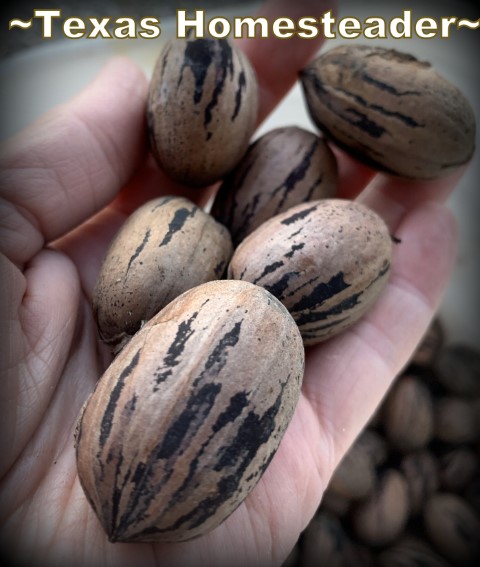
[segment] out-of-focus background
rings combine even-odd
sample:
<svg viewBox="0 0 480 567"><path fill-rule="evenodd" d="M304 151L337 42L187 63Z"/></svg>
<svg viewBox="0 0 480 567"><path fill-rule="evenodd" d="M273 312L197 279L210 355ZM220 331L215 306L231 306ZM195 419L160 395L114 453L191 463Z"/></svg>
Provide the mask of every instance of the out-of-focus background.
<svg viewBox="0 0 480 567"><path fill-rule="evenodd" d="M4 139L28 124L46 110L70 98L91 80L109 58L118 54L127 55L136 61L149 76L163 40L175 32L176 9L206 9L207 17L220 16L228 17L253 14L259 2L247 3L209 0L199 1L110 0L99 5L90 1L77 3L73 0L38 3L32 0L19 4L3 8L2 25L5 31L11 18L31 19L34 8L58 8L62 10L62 20L68 17L134 17L155 16L160 18L162 33L160 39L150 40L83 39L77 40L62 39L59 20L54 22L54 40L41 40L40 23L37 19L29 30L14 29L2 32L0 71L0 139ZM480 158L478 154L450 203L459 221L460 233L460 249L456 269L441 309L441 314L447 328L449 340L462 341L477 347L480 343L478 275L480 228L477 218L480 212L479 200ZM450 39L426 39L374 40L379 44L410 52L419 58L431 61L438 70L464 91L474 107L478 121L480 117L480 31L453 28ZM343 0L339 16L356 16L361 20L370 16L382 17L387 20L401 15L404 9L413 9L414 18L426 16L437 18L454 15L475 20L480 16L480 2L455 0L417 1L413 5L399 0L369 0L361 3L353 0ZM257 136L276 126L295 124L314 130L305 108L300 89L297 85L257 132ZM356 40L337 39L329 41L326 48L348 41L355 43L370 41L361 37ZM321 17L321 11L304 15Z"/></svg>

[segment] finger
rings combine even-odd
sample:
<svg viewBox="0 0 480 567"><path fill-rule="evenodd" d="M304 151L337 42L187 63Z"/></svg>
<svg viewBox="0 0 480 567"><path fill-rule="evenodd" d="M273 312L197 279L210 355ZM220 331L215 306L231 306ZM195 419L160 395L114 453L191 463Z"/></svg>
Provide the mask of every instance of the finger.
<svg viewBox="0 0 480 567"><path fill-rule="evenodd" d="M396 227L407 213L425 203L432 202L442 203L446 201L466 171L466 166L446 177L431 181L422 181L403 179L384 174L378 174L364 192L358 196L358 200L379 214L392 230Z"/></svg>
<svg viewBox="0 0 480 567"><path fill-rule="evenodd" d="M338 198L351 199L355 199L369 184L374 178L377 173L376 171L358 161L354 158L338 148L334 144L329 144L337 160L338 170L338 185L337 194Z"/></svg>
<svg viewBox="0 0 480 567"><path fill-rule="evenodd" d="M22 265L37 252L44 244L66 233L106 205L131 176L139 164L146 148L144 119L147 90L146 78L134 64L126 59L116 59L106 66L94 82L76 98L52 111L8 142L2 151L0 186L2 197L9 203L5 211L5 227L9 249L4 251L11 260ZM17 244L7 236L12 233L29 235Z"/></svg>
<svg viewBox="0 0 480 567"><path fill-rule="evenodd" d="M441 204L427 203L405 215L400 224L394 228L402 243L395 247L390 281L372 310L360 321L340 336L308 351L305 379L305 392L316 409L322 427L331 438L335 453L334 464L338 462L364 426L386 393L394 378L406 364L413 350L428 326L439 303L454 264L457 237L455 223L451 212Z"/></svg>
<svg viewBox="0 0 480 567"><path fill-rule="evenodd" d="M8 347L6 357L1 359L5 364L2 382L4 393L0 406L2 418L2 461L1 472L5 473L17 458L27 443L33 438L58 385L63 372L77 323L76 312L79 301L79 287L75 268L67 258L50 250L43 250L27 267L24 276L10 263L0 265L5 282L9 305L9 320L5 321Z"/></svg>
<svg viewBox="0 0 480 567"><path fill-rule="evenodd" d="M112 203L113 208L123 213L125 217L149 200L157 197L161 195L175 195L185 197L199 206L204 207L216 185L209 188L188 187L167 177L167 175L159 168L152 155L150 154L130 182L125 186Z"/></svg>
<svg viewBox="0 0 480 567"><path fill-rule="evenodd" d="M320 33L316 38L306 39L294 35L287 40L276 37L270 30L269 38L242 39L238 40L238 45L247 55L256 71L260 95L259 122L263 121L281 99L298 79L298 73L316 53L324 42L324 37ZM265 17L270 23L280 17L286 17L291 19L295 22L306 15L318 18L325 12L336 9L336 0L329 1L323 0L298 0L294 2L290 0L269 0L257 12L256 17Z"/></svg>

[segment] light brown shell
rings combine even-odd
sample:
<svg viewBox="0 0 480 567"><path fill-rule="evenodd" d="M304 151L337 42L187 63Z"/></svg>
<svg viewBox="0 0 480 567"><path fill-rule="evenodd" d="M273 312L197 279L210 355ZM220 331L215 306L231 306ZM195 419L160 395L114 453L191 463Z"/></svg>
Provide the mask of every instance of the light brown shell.
<svg viewBox="0 0 480 567"><path fill-rule="evenodd" d="M228 277L248 281L262 286L283 302L299 326L305 345L312 345L339 333L358 320L372 305L386 284L390 269L392 245L388 229L382 219L372 211L357 202L337 199L326 199L296 206L264 223L246 238L235 251L228 268Z"/></svg>
<svg viewBox="0 0 480 567"><path fill-rule="evenodd" d="M211 211L212 215L229 229L235 246L262 223L274 216L302 202L334 197L337 189L337 164L335 156L323 139L313 133L298 127L292 126L272 130L257 140L250 147L241 161L223 183L214 200Z"/></svg>
<svg viewBox="0 0 480 567"><path fill-rule="evenodd" d="M371 166L406 178L431 179L445 175L469 161L473 154L475 143L475 117L470 104L460 90L434 71L429 63L419 61L413 56L390 49L363 45L343 45L327 52L310 63L302 72L301 79L309 112L317 126L340 147Z"/></svg>
<svg viewBox="0 0 480 567"><path fill-rule="evenodd" d="M186 40L173 39L167 42L155 65L150 85L147 110L147 119L152 151L161 168L174 180L190 185L207 185L219 180L233 168L245 152L256 125L258 109L258 91L255 74L245 55L226 40L209 38L190 38Z"/></svg>
<svg viewBox="0 0 480 567"><path fill-rule="evenodd" d="M304 349L298 329L286 309L266 290L245 282L223 280L210 282L185 292L149 321L128 343L106 371L85 407L77 435L77 461L79 477L87 497L111 541L182 541L204 534L217 526L237 508L255 486L271 460L292 417L300 392L304 366Z"/></svg>
<svg viewBox="0 0 480 567"><path fill-rule="evenodd" d="M103 341L113 346L122 345L149 319L176 297L188 289L207 281L221 278L232 253L232 243L227 229L187 199L178 197L163 197L149 201L131 215L117 234L108 251L99 274L93 296L93 307L100 335Z"/></svg>

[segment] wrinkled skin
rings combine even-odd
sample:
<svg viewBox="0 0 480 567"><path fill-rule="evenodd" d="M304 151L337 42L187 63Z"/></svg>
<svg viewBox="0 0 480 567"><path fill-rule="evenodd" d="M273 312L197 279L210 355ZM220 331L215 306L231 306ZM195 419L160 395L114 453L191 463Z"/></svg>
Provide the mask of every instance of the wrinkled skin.
<svg viewBox="0 0 480 567"><path fill-rule="evenodd" d="M359 199L380 213L402 243L395 247L392 276L384 294L366 317L341 336L309 350L303 392L295 416L269 469L250 496L223 525L204 537L183 544L109 544L85 498L76 473L73 435L78 412L111 358L98 339L90 305L92 289L109 241L129 213L148 198L175 192L205 203L207 192L189 190L169 182L146 155L144 114L148 82L138 69L128 60L113 60L83 93L38 121L6 144L2 150L0 187L2 195L0 228L2 348L1 444L0 549L29 565L195 566L280 565L315 511L332 471L374 411L394 379L408 359L433 316L451 272L455 255L456 231L452 216L443 204L461 174L433 183L406 182L377 173L340 154L340 197ZM319 41L269 39L240 42L257 70L261 89L261 117L265 117L295 81L297 72L319 49ZM288 15L293 18L327 9L312 0L293 3L283 0L267 4L261 11L271 17Z"/></svg>

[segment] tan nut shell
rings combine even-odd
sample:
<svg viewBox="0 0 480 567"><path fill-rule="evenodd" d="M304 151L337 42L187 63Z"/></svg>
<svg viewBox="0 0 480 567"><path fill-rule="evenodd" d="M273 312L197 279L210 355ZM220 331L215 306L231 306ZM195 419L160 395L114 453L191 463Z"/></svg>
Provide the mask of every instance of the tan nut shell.
<svg viewBox="0 0 480 567"><path fill-rule="evenodd" d="M187 199L176 197L162 197L148 202L132 214L119 231L109 249L98 277L93 297L93 307L101 338L108 344L121 345L148 320L173 299L188 289L205 282L221 278L232 253L231 239L227 229Z"/></svg>
<svg viewBox="0 0 480 567"><path fill-rule="evenodd" d="M77 460L79 477L85 492L111 541L182 541L201 535L215 528L242 502L257 483L273 456L292 416L299 396L304 366L304 349L298 329L286 309L264 289L245 282L223 280L204 284L182 294L145 325L128 343L106 371L86 405L77 434Z"/></svg>
<svg viewBox="0 0 480 567"><path fill-rule="evenodd" d="M283 302L299 326L305 345L315 344L340 332L355 322L369 309L385 286L389 275L392 243L387 227L381 218L372 211L359 203L337 199L326 199L296 206L264 223L245 239L235 251L228 269L228 277L248 281L262 286Z"/></svg>
<svg viewBox="0 0 480 567"><path fill-rule="evenodd" d="M211 213L217 220L229 228L235 246L263 222L280 213L300 203L335 196L337 185L337 164L335 156L323 139L304 129L292 126L272 130L252 144L243 158L230 175L226 178L214 200Z"/></svg>
<svg viewBox="0 0 480 567"><path fill-rule="evenodd" d="M461 91L433 70L429 63L421 62L410 55L381 47L361 45L343 45L327 52L316 59L305 68L301 76L305 97L312 119L323 132L345 150L371 166L408 178L429 179L445 175L468 161L473 156L475 141L475 118L470 104Z"/></svg>
<svg viewBox="0 0 480 567"><path fill-rule="evenodd" d="M150 85L147 110L148 127L152 150L160 166L172 179L190 185L207 185L220 179L233 168L245 152L256 125L258 106L258 95L255 74L245 55L226 40L207 38L192 38L185 40L171 40L165 46L156 63Z"/></svg>

